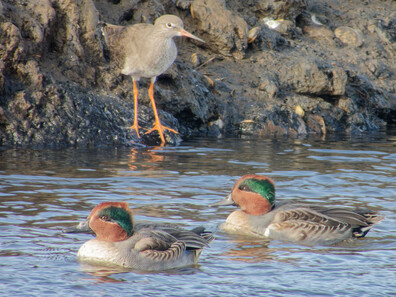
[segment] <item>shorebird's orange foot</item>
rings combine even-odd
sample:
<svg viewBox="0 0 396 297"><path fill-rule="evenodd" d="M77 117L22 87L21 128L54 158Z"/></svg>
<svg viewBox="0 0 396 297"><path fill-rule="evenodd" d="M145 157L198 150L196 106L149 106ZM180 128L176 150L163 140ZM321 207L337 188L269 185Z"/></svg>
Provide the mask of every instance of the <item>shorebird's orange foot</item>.
<svg viewBox="0 0 396 297"><path fill-rule="evenodd" d="M178 134L179 133L175 130L171 128L164 126L161 123L155 122L153 128L149 130L144 134L148 134L155 130L158 131L161 139L162 143L166 143L163 133L164 130L168 130L176 134Z"/></svg>
<svg viewBox="0 0 396 297"><path fill-rule="evenodd" d="M133 124L133 125L129 127L130 129L135 130L138 138L140 138L139 131L140 126L136 123Z"/></svg>

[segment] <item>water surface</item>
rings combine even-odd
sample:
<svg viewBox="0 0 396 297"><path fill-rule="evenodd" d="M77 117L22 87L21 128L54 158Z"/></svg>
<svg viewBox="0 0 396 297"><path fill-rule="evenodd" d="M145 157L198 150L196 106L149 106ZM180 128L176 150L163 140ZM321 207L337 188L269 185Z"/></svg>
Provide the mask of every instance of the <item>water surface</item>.
<svg viewBox="0 0 396 297"><path fill-rule="evenodd" d="M0 149L0 291L10 296L257 296L388 296L396 295L396 140L395 133L388 132L351 139L202 139L182 143L182 146L133 150L126 148L68 149L52 150ZM234 207L208 208L207 205L226 197L237 178L248 173L266 174L276 182L278 200L314 203L352 208L357 207L374 209L387 217L372 229L366 238L330 247L311 247L220 233L217 229ZM175 223L188 228L203 225L216 233L216 240L203 253L198 266L156 273L114 270L83 265L76 261L75 256L79 247L92 236L85 234L63 234L60 229L84 219L95 204L104 201L127 201L134 210L136 220Z"/></svg>

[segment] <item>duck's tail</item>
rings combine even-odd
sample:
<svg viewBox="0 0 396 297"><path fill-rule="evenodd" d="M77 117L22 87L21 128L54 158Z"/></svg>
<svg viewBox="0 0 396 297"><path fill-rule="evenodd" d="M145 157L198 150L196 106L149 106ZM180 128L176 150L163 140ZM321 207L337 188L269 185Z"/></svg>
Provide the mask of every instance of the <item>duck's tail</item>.
<svg viewBox="0 0 396 297"><path fill-rule="evenodd" d="M211 243L214 239L214 236L212 232L208 231L205 230L205 227L202 226L196 227L190 231L200 236L204 239L206 240L207 244Z"/></svg>
<svg viewBox="0 0 396 297"><path fill-rule="evenodd" d="M197 264L200 256L204 247L204 246L208 246L214 239L214 236L212 232L205 230L205 228L201 226L193 228L190 232L191 232L196 235L198 235L200 239L199 238L200 245L194 246L190 243L190 247L186 247L192 254L194 263Z"/></svg>
<svg viewBox="0 0 396 297"><path fill-rule="evenodd" d="M353 212L357 213L365 218L367 225L365 226L359 226L355 228L354 228L352 232L353 236L357 238L366 236L366 235L373 226L379 222L384 219L384 216L379 215L375 212L370 210L364 209L357 209Z"/></svg>

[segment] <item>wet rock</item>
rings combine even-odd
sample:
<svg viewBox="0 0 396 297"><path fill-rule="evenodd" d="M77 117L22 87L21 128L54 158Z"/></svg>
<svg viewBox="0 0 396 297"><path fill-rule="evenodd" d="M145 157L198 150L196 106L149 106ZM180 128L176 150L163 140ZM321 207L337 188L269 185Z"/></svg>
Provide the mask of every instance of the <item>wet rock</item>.
<svg viewBox="0 0 396 297"><path fill-rule="evenodd" d="M376 34L379 39L383 42L392 46L393 50L396 50L396 12L392 12L389 16L382 18L384 19L379 19L377 18L369 20L367 28L370 33L375 34Z"/></svg>
<svg viewBox="0 0 396 297"><path fill-rule="evenodd" d="M131 141L137 141L127 129L130 105L114 98L99 96L95 94L85 94L71 85L63 85L58 87L50 86L39 93L21 91L16 94L6 107L4 117L8 127L0 133L3 145L18 144L23 145L44 146L48 145L55 146L98 143L107 144L131 145Z"/></svg>
<svg viewBox="0 0 396 297"><path fill-rule="evenodd" d="M28 113L32 106L29 101L26 97L28 95L23 91L19 91L21 92L16 93L13 101L10 102L9 107L9 111L15 115L21 120L25 119L27 117Z"/></svg>
<svg viewBox="0 0 396 297"><path fill-rule="evenodd" d="M347 80L347 76L344 70L336 66L329 66L314 60L301 58L301 59L291 61L291 65L287 65L280 71L281 75L280 79L291 86L296 93L301 94L322 95L339 96L344 94Z"/></svg>
<svg viewBox="0 0 396 297"><path fill-rule="evenodd" d="M209 123L208 136L213 137L218 137L216 138L222 137L222 132L224 128L224 123L220 118L216 120Z"/></svg>
<svg viewBox="0 0 396 297"><path fill-rule="evenodd" d="M56 53L55 59L62 64L62 75L85 86L95 84L96 74L94 69L99 64L103 63L103 49L99 41L99 28L97 28L98 17L98 13L92 1L70 1L66 0L57 2L55 7L59 23L56 27L53 34L53 48Z"/></svg>
<svg viewBox="0 0 396 297"><path fill-rule="evenodd" d="M5 66L4 61L0 60L0 95L4 95L4 74L3 74L5 70Z"/></svg>
<svg viewBox="0 0 396 297"><path fill-rule="evenodd" d="M356 113L357 110L358 112L358 108L354 101L351 98L347 97L343 97L339 99L338 102L337 106L348 114L352 114Z"/></svg>
<svg viewBox="0 0 396 297"><path fill-rule="evenodd" d="M294 20L306 7L306 0L287 0L283 1L269 0L258 0L256 3L255 8L258 13L265 15L269 15L277 19L283 19Z"/></svg>
<svg viewBox="0 0 396 297"><path fill-rule="evenodd" d="M244 57L248 39L248 27L245 21L240 17L231 11L227 9L224 0L195 0L191 5L191 10L193 18L197 20L200 36L210 44L210 48L226 56L232 56L237 59L241 59Z"/></svg>
<svg viewBox="0 0 396 297"><path fill-rule="evenodd" d="M209 90L203 83L205 79L202 74L183 63L177 61L171 66L171 70L159 77L156 89L157 93L155 98L158 98L158 106L170 113L176 116L183 127L183 134L190 136L194 136L199 134L199 129L218 116L215 99ZM176 94L173 91L174 87L179 90Z"/></svg>
<svg viewBox="0 0 396 297"><path fill-rule="evenodd" d="M390 71L385 63L380 60L376 59L369 59L364 62L367 68L371 73L373 75L378 78L381 77L385 78L385 77L389 78L390 74L389 71Z"/></svg>
<svg viewBox="0 0 396 297"><path fill-rule="evenodd" d="M176 0L176 4L175 2L176 7L177 7L183 10L189 10L191 7L191 3L192 5L193 0Z"/></svg>
<svg viewBox="0 0 396 297"><path fill-rule="evenodd" d="M113 24L127 25L139 23L154 23L155 19L164 14L170 9L174 7L174 2L169 0L165 1L149 0L143 1L139 0L135 1L121 0L114 1L102 0L94 0L95 5L100 13L101 20Z"/></svg>
<svg viewBox="0 0 396 297"><path fill-rule="evenodd" d="M396 12L394 12L384 19L384 22L381 23L381 24L383 28L386 32L387 37L389 41L389 42L393 43L396 42Z"/></svg>
<svg viewBox="0 0 396 297"><path fill-rule="evenodd" d="M311 26L304 26L303 29L303 33L307 36L315 40L316 41L323 47L329 48L329 47L333 48L337 45L336 44L334 40L334 33L329 29L323 26L313 25L309 25Z"/></svg>
<svg viewBox="0 0 396 297"><path fill-rule="evenodd" d="M292 37L298 34L296 30L295 23L291 21L287 20L283 20L283 21L279 23L281 24L274 29L275 30L283 35L283 36L287 36Z"/></svg>
<svg viewBox="0 0 396 297"><path fill-rule="evenodd" d="M384 19L380 24L380 30L385 33L384 34L387 40L394 45L395 45L396 41L396 12L393 12L393 13Z"/></svg>
<svg viewBox="0 0 396 297"><path fill-rule="evenodd" d="M252 42L252 47L260 49L262 51L270 49L273 50L280 50L281 47L287 45L287 41L285 39L279 32L272 30L266 26L263 26L259 27L255 27L261 29L255 33L256 35L255 39Z"/></svg>
<svg viewBox="0 0 396 297"><path fill-rule="evenodd" d="M16 26L9 22L3 22L0 27L0 40L1 44L0 51L0 60L4 62L5 68L11 70L15 64L16 66L20 62L23 57L24 53L24 48L22 42L22 37L19 30Z"/></svg>
<svg viewBox="0 0 396 297"><path fill-rule="evenodd" d="M324 120L321 116L313 114L309 114L306 118L306 123L307 127L312 134L326 134L326 125Z"/></svg>
<svg viewBox="0 0 396 297"><path fill-rule="evenodd" d="M270 98L274 98L277 93L278 93L279 89L279 84L276 78L272 75L265 75L265 76L261 78L260 83L258 87L259 90L265 92L268 96Z"/></svg>

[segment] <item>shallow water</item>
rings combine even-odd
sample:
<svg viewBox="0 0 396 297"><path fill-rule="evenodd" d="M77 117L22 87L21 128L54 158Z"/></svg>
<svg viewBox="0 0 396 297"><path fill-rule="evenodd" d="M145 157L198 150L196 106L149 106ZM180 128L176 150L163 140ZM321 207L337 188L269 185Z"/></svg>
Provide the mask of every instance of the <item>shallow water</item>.
<svg viewBox="0 0 396 297"><path fill-rule="evenodd" d="M389 132L351 139L219 139L201 139L183 143L178 147L169 147L133 150L124 148L42 150L8 149L0 150L0 291L10 296L261 296L388 296L396 294L396 133ZM227 196L236 179L249 172L269 175L277 184L277 200L282 201L296 201L347 207L366 207L377 211L387 217L368 233L366 238L330 247L311 247L223 234L216 229L235 207L210 208L206 206ZM135 211L135 220L175 223L189 228L202 225L216 232L216 240L203 253L198 266L156 273L111 270L107 268L82 265L75 260L77 249L92 236L85 234L63 234L60 229L84 219L94 205L104 200L127 201Z"/></svg>

